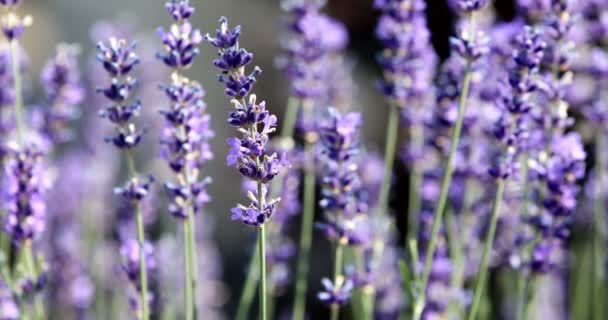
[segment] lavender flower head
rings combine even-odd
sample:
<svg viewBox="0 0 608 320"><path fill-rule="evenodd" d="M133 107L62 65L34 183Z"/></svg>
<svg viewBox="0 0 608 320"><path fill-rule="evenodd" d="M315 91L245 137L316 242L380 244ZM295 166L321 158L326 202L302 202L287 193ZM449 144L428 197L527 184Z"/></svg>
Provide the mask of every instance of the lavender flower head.
<svg viewBox="0 0 608 320"><path fill-rule="evenodd" d="M43 154L33 145L20 149L11 145L9 156L5 165L5 177L3 181L3 196L6 209L6 216L4 222L4 229L10 236L14 244L20 245L38 238L45 229L46 214L45 193L49 186L49 182L46 176L42 160Z"/></svg>
<svg viewBox="0 0 608 320"><path fill-rule="evenodd" d="M500 105L504 113L494 126L494 136L505 145L504 154L490 170L490 175L496 178L505 179L512 175L518 164L516 159L519 153L526 149L531 130L529 114L535 105L530 96L538 90L537 77L546 45L537 30L527 26L516 39L516 49L513 57L514 65L509 72L508 79L510 90L503 99Z"/></svg>
<svg viewBox="0 0 608 320"><path fill-rule="evenodd" d="M139 243L134 239L127 239L120 248L120 254L122 258L122 268L129 280L138 293L141 291L140 272L140 252L141 252ZM156 260L154 256L154 247L148 242L144 242L143 247L143 253L146 260L146 267L149 275L151 270L156 269ZM148 295L149 299L153 299L152 295Z"/></svg>
<svg viewBox="0 0 608 320"><path fill-rule="evenodd" d="M196 46L202 42L203 38L199 30L193 28L187 19L191 16L195 9L185 0L173 0L166 2L165 6L175 22L167 32L162 27L157 30L157 34L164 44L164 52L157 55L166 65L172 68L178 69L189 68L195 57L199 55L199 50Z"/></svg>
<svg viewBox="0 0 608 320"><path fill-rule="evenodd" d="M80 48L75 45L60 44L55 55L44 67L41 74L41 83L47 98L44 114L45 119L43 131L52 142L64 142L72 138L72 133L69 128L70 122L76 119L80 114L77 106L82 103L85 97L85 90L81 78L78 63L78 59L80 52Z"/></svg>
<svg viewBox="0 0 608 320"><path fill-rule="evenodd" d="M0 4L8 9L8 13L5 14L0 17L0 25L3 33L7 40L10 41L18 40L23 34L26 28L30 26L33 22L32 16L28 15L21 17L15 12L21 1L17 0L7 0L3 1L0 1Z"/></svg>
<svg viewBox="0 0 608 320"><path fill-rule="evenodd" d="M324 3L320 1L283 1L282 6L290 15L285 25L287 31L281 42L284 54L277 62L280 69L284 72L290 83L290 91L292 95L301 99L316 99L323 98L327 93L327 87L322 84L330 81L331 74L330 70L331 56L341 51L346 47L348 40L348 35L344 25L328 16L319 12Z"/></svg>
<svg viewBox="0 0 608 320"><path fill-rule="evenodd" d="M205 92L201 85L181 75L179 71L190 66L199 51L195 46L203 40L199 30L193 30L188 21L195 9L185 1L168 1L165 6L175 22L170 28L171 32L166 32L160 27L158 33L165 47L165 53L157 56L173 71L171 84L161 86L169 101L169 106L161 112L165 119L165 126L161 134L161 155L168 163L170 168L178 177L178 183L166 183L165 187L171 199L169 210L174 216L184 219L188 217L187 206L192 202L195 214L201 207L211 199L206 190L206 185L210 182L209 178L199 179L200 170L205 163L213 157L208 141L213 137L214 133L210 126L211 118L206 112L207 107L204 101Z"/></svg>
<svg viewBox="0 0 608 320"><path fill-rule="evenodd" d="M132 149L138 145L144 133L142 129L137 129L133 121L135 117L139 115L140 109L140 102L136 100L135 102L130 101L134 90L137 84L137 80L130 76L133 67L139 63L139 57L134 53L135 44L128 44L125 39L110 38L107 43L101 42L97 45L98 55L98 59L102 64L105 70L111 78L110 84L105 88L97 89L113 104L100 113L104 117L108 119L115 127L116 132L114 136L106 139L120 149Z"/></svg>
<svg viewBox="0 0 608 320"><path fill-rule="evenodd" d="M277 153L268 154L267 145L271 134L276 130L277 118L268 111L264 101L258 103L255 94L249 95L255 82L255 78L261 71L257 66L249 76L245 75L245 67L251 62L253 55L243 48L238 48L238 41L240 34L240 26L229 30L227 19L223 17L220 20L220 27L216 32L216 37L211 37L208 33L205 37L208 42L219 49L219 58L214 60L213 64L223 72L218 80L226 85L225 93L230 97L234 98L231 102L235 109L229 114L228 123L237 129L241 136L227 139L231 148L227 157L227 165L236 167L243 176L258 183L255 192L249 192L248 196L251 202L248 206L239 205L231 210L233 220L238 219L249 225L259 226L265 223L271 216L275 206L280 199L267 199L267 184L288 164L284 155L279 159Z"/></svg>
<svg viewBox="0 0 608 320"><path fill-rule="evenodd" d="M466 12L470 12L477 11L481 10L487 6L490 1L491 0L457 0L457 6L459 10Z"/></svg>
<svg viewBox="0 0 608 320"><path fill-rule="evenodd" d="M335 284L329 278L323 278L322 283L324 290L318 293L318 299L322 302L328 305L342 305L347 303L350 299L354 285L351 279L346 278L343 276L339 276Z"/></svg>
<svg viewBox="0 0 608 320"><path fill-rule="evenodd" d="M426 5L424 1L418 0L376 0L373 6L383 11L376 29L376 36L382 43L384 49L377 59L384 71L384 78L380 86L384 94L391 103L399 107L405 107L410 105L414 99L421 99L424 94L430 90L436 58L430 43L430 33L428 29L425 14ZM416 117L412 115L411 120L416 121Z"/></svg>
<svg viewBox="0 0 608 320"><path fill-rule="evenodd" d="M19 307L12 293L3 281L0 280L0 320L16 320L20 319L20 314Z"/></svg>
<svg viewBox="0 0 608 320"><path fill-rule="evenodd" d="M248 75L245 74L245 67L253 60L253 54L242 48L238 48L238 42L241 32L241 27L237 26L233 29L229 29L228 25L228 21L224 16L220 20L220 28L216 30L216 37L211 37L208 33L204 39L218 49L220 58L214 60L213 64L223 72L219 77L219 81L225 84L226 87L225 92L228 96L237 99L241 99L249 95L256 81L256 77L261 73L261 69L256 66L252 72Z"/></svg>

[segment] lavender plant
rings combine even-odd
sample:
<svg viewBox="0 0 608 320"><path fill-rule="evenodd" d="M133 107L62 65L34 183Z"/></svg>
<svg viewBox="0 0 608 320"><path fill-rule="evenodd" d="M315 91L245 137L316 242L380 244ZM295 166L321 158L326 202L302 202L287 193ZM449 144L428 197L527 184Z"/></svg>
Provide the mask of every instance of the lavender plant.
<svg viewBox="0 0 608 320"><path fill-rule="evenodd" d="M141 209L141 203L151 187L151 178L141 178L136 169L133 151L141 141L145 130L136 128L134 121L141 107L139 101L132 101L137 80L131 76L132 69L139 63L139 59L134 50L136 45L128 43L125 39L110 38L107 42L100 42L97 47L99 60L110 79L110 83L107 87L98 89L99 93L103 95L113 104L101 112L102 117L106 118L116 127L113 136L106 138L106 142L111 142L116 148L124 152L128 170L130 177L123 187L116 188L115 193L131 204L137 221L137 238L136 249L131 244L124 250L139 250L137 278L134 275L132 265L134 260L129 252L129 268L124 268L132 281L138 281L136 288L139 294L139 300L137 304L139 308L138 317L147 320L150 316L150 303L148 283L148 271L147 260L151 246L146 244L143 217Z"/></svg>
<svg viewBox="0 0 608 320"><path fill-rule="evenodd" d="M172 84L163 87L170 103L169 108L162 111L166 124L161 135L162 155L176 175L178 183L166 183L165 187L171 199L169 211L184 222L184 249L186 276L184 285L185 293L184 299L186 319L197 319L197 277L196 222L195 214L200 212L204 204L210 200L205 188L210 178L200 178L200 171L205 162L213 158L208 141L214 134L210 127L210 117L205 112L204 91L200 85L184 76L183 71L190 67L199 50L195 47L203 40L199 29L193 29L189 20L195 9L186 1L169 1L164 5L175 21L168 32L159 28L158 33L164 45L165 52L157 55L172 71Z"/></svg>
<svg viewBox="0 0 608 320"><path fill-rule="evenodd" d="M330 108L327 122L322 124L320 128L321 149L323 166L322 195L320 205L325 211L326 222L320 225L335 247L334 270L333 281L326 278L322 281L326 291L319 293L319 299L331 307L331 320L339 319L339 307L348 301L353 284L351 280L346 278L344 274L343 255L346 246L362 245L369 241L369 237L364 226L365 221L361 214L367 211L366 203L361 200L361 183L357 170L356 157L360 148L358 134L362 119L360 114L356 113L342 114Z"/></svg>
<svg viewBox="0 0 608 320"><path fill-rule="evenodd" d="M206 34L205 39L215 47L219 49L219 58L212 62L222 73L218 80L226 85L225 94L232 98L231 103L234 108L229 117L228 123L237 128L242 137L238 138L234 137L227 140L231 148L227 160L227 166L235 166L240 173L248 179L256 182L257 186L255 192L249 192L248 197L251 202L248 206L239 204L231 210L233 220L240 220L244 223L259 229L259 236L260 310L260 319L267 320L267 309L265 224L269 221L280 198L268 199L268 185L288 164L284 156L279 157L276 153L269 154L266 149L270 134L276 130L277 118L268 111L264 101L258 103L255 94L250 94L257 77L262 71L257 66L248 76L245 72L245 67L252 61L253 55L243 48L239 48L240 26L229 30L227 18L221 17L220 22L220 28L216 30L216 38Z"/></svg>

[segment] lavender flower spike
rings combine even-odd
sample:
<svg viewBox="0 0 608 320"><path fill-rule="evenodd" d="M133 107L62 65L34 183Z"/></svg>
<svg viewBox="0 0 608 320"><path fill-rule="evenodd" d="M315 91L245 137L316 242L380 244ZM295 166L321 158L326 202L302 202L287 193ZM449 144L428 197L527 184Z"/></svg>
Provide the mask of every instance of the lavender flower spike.
<svg viewBox="0 0 608 320"><path fill-rule="evenodd" d="M144 130L136 128L135 119L139 114L140 102L132 98L138 81L130 75L134 66L139 63L139 59L134 51L135 45L128 43L125 39L110 38L108 42L101 42L97 45L98 59L110 78L110 82L106 88L98 88L98 92L110 101L112 105L99 112L101 116L108 119L114 126L115 132L112 137L106 138L106 142L112 142L117 149L124 150L130 178L123 187L115 188L115 193L121 196L133 206L137 222L137 237L139 252L139 285L140 291L139 306L140 310L139 315L141 319L148 320L150 316L149 310L147 264L146 254L144 250L145 242L145 235L143 217L141 206L142 201L148 193L153 178L143 179L139 177L133 157L133 149L141 142Z"/></svg>
<svg viewBox="0 0 608 320"><path fill-rule="evenodd" d="M42 157L44 155L33 146L27 147L20 149L14 146L10 149L9 157L6 162L5 177L3 184L3 196L7 212L4 223L4 229L10 236L14 244L21 246L26 242L30 242L38 238L45 229L45 224L46 206L44 197L48 186L48 182L43 168Z"/></svg>
<svg viewBox="0 0 608 320"><path fill-rule="evenodd" d="M323 281L326 291L319 294L319 298L331 307L331 319L339 319L339 305L349 301L349 292L352 286L343 274L343 249L345 245L358 246L369 246L370 236L366 218L363 214L367 212L367 203L362 199L363 191L362 185L358 170L357 156L360 151L359 132L362 122L361 113L352 113L342 114L334 109L330 109L327 121L321 127L320 133L322 149L323 177L322 199L319 204L325 211L327 223L321 225L330 240L335 241L335 255L333 285L327 278Z"/></svg>
<svg viewBox="0 0 608 320"><path fill-rule="evenodd" d="M188 19L194 14L194 9L187 0L170 0L164 5L174 21L168 32L159 27L157 34L164 45L164 52L157 55L160 60L173 71L170 85L161 86L169 101L169 107L161 111L165 119L165 125L160 138L162 156L176 176L177 183L169 182L164 185L171 200L169 210L172 215L184 221L185 274L184 295L184 309L186 320L197 319L198 301L196 292L197 274L199 269L197 264L196 219L195 214L201 213L203 205L211 200L205 189L211 178L200 178L200 171L206 162L213 157L209 143L214 134L210 127L210 116L205 113L206 105L203 99L205 94L201 85L188 79L181 73L183 69L190 67L199 50L196 46L203 40L199 29L193 29Z"/></svg>
<svg viewBox="0 0 608 320"><path fill-rule="evenodd" d="M239 204L232 211L232 219L242 221L246 224L258 227L260 233L259 237L260 285L260 319L266 320L266 264L265 233L264 224L268 222L279 199L268 199L268 190L267 185L282 169L288 165L284 155L280 157L275 153L269 154L267 147L269 135L276 130L277 118L268 111L264 101L258 103L255 95L250 93L256 80L255 78L262 71L256 66L253 72L247 75L245 69L254 56L245 49L238 46L241 27L229 29L227 19L223 17L220 20L220 28L216 30L216 37L211 37L208 33L204 38L219 50L219 58L212 62L222 72L218 80L226 85L225 93L230 97L234 98L231 102L234 108L229 116L228 123L239 130L240 136L226 140L231 147L227 160L227 166L235 166L242 175L257 184L256 192L249 192L248 196L251 202L247 206Z"/></svg>
<svg viewBox="0 0 608 320"><path fill-rule="evenodd" d="M64 142L72 138L72 134L69 128L70 122L76 119L79 115L78 105L83 102L85 96L85 92L83 84L81 80L78 59L80 52L80 48L75 45L60 44L54 57L48 61L41 73L41 83L46 95L48 105L44 110L45 123L44 132L51 141L56 142Z"/></svg>

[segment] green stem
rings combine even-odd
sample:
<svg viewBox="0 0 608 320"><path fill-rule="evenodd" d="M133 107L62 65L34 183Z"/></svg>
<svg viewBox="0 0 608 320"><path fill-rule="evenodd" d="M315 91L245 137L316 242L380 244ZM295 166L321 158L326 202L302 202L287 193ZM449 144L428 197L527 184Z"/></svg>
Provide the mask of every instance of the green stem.
<svg viewBox="0 0 608 320"><path fill-rule="evenodd" d="M258 279L258 274L259 254L253 254L250 260L246 279L241 295L239 302L235 319L238 320L246 320L248 314L253 300ZM259 242L259 236L258 238L256 242Z"/></svg>
<svg viewBox="0 0 608 320"><path fill-rule="evenodd" d="M525 313L526 309L525 305L528 298L527 290L529 290L528 279L528 275L524 271L516 273L517 280L516 307L517 320L522 320L527 318ZM522 167L521 173L523 178L523 199L521 213L521 221L525 221L528 215L528 209L530 201L530 190L531 188L528 173L529 169L528 164L528 157L524 154L521 159ZM532 250L532 244L530 247L525 249L527 251ZM521 227L521 232L524 232L524 226Z"/></svg>
<svg viewBox="0 0 608 320"><path fill-rule="evenodd" d="M32 281L36 281L38 275L36 269L35 259L31 242L27 242L24 246L24 258L27 271ZM40 294L34 294L34 314L33 319L38 320L44 319L44 308L43 303L39 295Z"/></svg>
<svg viewBox="0 0 608 320"><path fill-rule="evenodd" d="M422 314L424 308L426 297L426 289L429 279L438 237L441 224L446 205L454 168L453 163L459 143L469 92L471 80L471 61L468 61L466 65L462 88L459 99L458 116L452 135L450 149L446 164L439 197L437 205L435 209L431 232L431 236L426 254L423 272L418 293L419 295L414 307L414 320L419 320ZM474 13L470 13L471 33L471 35L475 35L475 24Z"/></svg>
<svg viewBox="0 0 608 320"><path fill-rule="evenodd" d="M384 158L384 168L382 184L379 192L378 203L378 209L381 214L385 215L388 207L388 198L392 180L392 172L398 135L399 123L399 108L390 105L388 123L386 135Z"/></svg>
<svg viewBox="0 0 608 320"><path fill-rule="evenodd" d="M186 221L184 221L184 263L185 273L184 296L184 311L186 320L194 320L193 309L192 302L193 304L193 297L192 286L190 285L192 281L191 258L191 253L189 245L190 234L190 230L188 226Z"/></svg>
<svg viewBox="0 0 608 320"><path fill-rule="evenodd" d="M335 252L334 269L334 275L333 280L334 286L338 286L338 283L341 282L342 273L343 257L343 247L339 240L336 244ZM333 304L331 307L331 320L338 320L339 316L340 306L337 304Z"/></svg>
<svg viewBox="0 0 608 320"><path fill-rule="evenodd" d="M141 288L140 292L141 298L141 311L143 320L148 320L150 316L149 310L148 291L148 283L146 260L144 247L145 243L144 224L143 219L143 215L140 204L136 204L136 211L137 235L140 248L140 284Z"/></svg>
<svg viewBox="0 0 608 320"><path fill-rule="evenodd" d="M384 158L384 167L383 178L379 193L377 209L377 213L384 216L388 214L389 193L392 182L392 175L396 146L398 138L399 126L399 109L395 106L389 106L388 127L387 126L386 136ZM369 292L366 293L366 319L372 319L374 312L375 292L374 288L370 288ZM384 246L382 245L373 245L372 262L372 269L381 257Z"/></svg>
<svg viewBox="0 0 608 320"><path fill-rule="evenodd" d="M143 215L140 203L135 203L134 207L136 214L137 237L139 246L140 256L139 266L140 268L140 297L141 319L146 320L150 319L148 295L148 288L147 265L144 248L145 242L145 233L144 228ZM132 179L137 179L137 173L134 161L134 157L132 151L128 150L126 153L127 168Z"/></svg>
<svg viewBox="0 0 608 320"><path fill-rule="evenodd" d="M23 104L22 83L21 74L19 68L19 47L17 41L14 40L10 42L10 49L11 61L13 80L15 101L14 105L15 119L17 130L17 141L20 146L23 144L24 131L23 110Z"/></svg>
<svg viewBox="0 0 608 320"><path fill-rule="evenodd" d="M604 252L606 236L606 209L604 203L604 190L605 188L604 173L606 166L604 154L604 132L600 130L596 135L596 148L595 152L596 160L596 178L597 187L594 208L594 242L593 246L594 250L594 263L593 302L594 310L593 314L594 320L601 320L605 319L604 314L604 294L603 290L606 284L604 265L605 261L605 252Z"/></svg>
<svg viewBox="0 0 608 320"><path fill-rule="evenodd" d="M266 279L266 265L265 250L265 228L263 224L259 227L259 259L260 281L259 292L260 316L260 320L267 320L267 306L266 302L267 298Z"/></svg>
<svg viewBox="0 0 608 320"><path fill-rule="evenodd" d="M307 285L309 266L309 259L312 240L313 223L315 206L315 174L313 169L310 168L304 172L304 204L299 245L299 250L297 264L297 275L295 293L296 293L294 307L293 320L303 320L305 313ZM312 147L309 143L306 148L306 153L311 155Z"/></svg>
<svg viewBox="0 0 608 320"><path fill-rule="evenodd" d="M464 258L464 250L453 212L449 209L446 216L446 228L448 235L448 240L450 256L452 258L454 267L451 278L451 288L464 288L464 279L465 273L464 266L465 263ZM449 315L454 315L456 319L461 319L463 310L461 305L458 299L451 299L449 304L448 311ZM468 188L467 193L471 191ZM466 211L462 214L468 214Z"/></svg>
<svg viewBox="0 0 608 320"><path fill-rule="evenodd" d="M186 226L189 230L188 235L189 236L188 243L188 248L190 252L190 268L191 275L189 284L192 289L192 311L194 319L198 319L197 288L197 276L198 272L197 253L196 230L196 217L194 214L192 204L190 204L189 209L189 216L186 222Z"/></svg>
<svg viewBox="0 0 608 320"><path fill-rule="evenodd" d="M404 243L407 244L411 238L415 237L417 233L417 215L420 209L419 185L421 180L421 174L415 159L410 168L408 199L408 204L407 219L408 223L405 241ZM412 149L419 150L423 143L422 138L423 138L420 126L416 125L411 127L411 132L410 136Z"/></svg>
<svg viewBox="0 0 608 320"><path fill-rule="evenodd" d="M500 178L497 182L497 186L492 213L491 216L490 226L484 247L481 264L479 268L479 274L475 289L473 302L468 316L468 320L472 320L476 319L477 313L486 281L489 258L493 246L495 233L500 211L505 185L505 180Z"/></svg>
<svg viewBox="0 0 608 320"><path fill-rule="evenodd" d="M294 133L295 125L299 108L300 101L297 97L290 96L288 99L286 112L284 116L283 123L284 124L281 131L281 138L292 138Z"/></svg>

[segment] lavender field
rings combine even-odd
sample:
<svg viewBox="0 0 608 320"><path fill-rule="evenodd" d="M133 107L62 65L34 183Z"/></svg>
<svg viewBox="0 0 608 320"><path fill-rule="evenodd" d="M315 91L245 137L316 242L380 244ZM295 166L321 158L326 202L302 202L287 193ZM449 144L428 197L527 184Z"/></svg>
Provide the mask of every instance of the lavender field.
<svg viewBox="0 0 608 320"><path fill-rule="evenodd" d="M0 320L86 319L199 320L248 319L411 320L608 320L608 0L128 0L0 0Z"/></svg>

